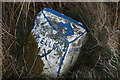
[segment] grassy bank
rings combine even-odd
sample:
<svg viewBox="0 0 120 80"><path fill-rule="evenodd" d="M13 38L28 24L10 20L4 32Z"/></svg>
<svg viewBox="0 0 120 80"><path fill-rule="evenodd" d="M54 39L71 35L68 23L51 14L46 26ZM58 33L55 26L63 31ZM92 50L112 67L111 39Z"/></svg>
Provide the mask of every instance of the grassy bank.
<svg viewBox="0 0 120 80"><path fill-rule="evenodd" d="M87 37L86 43L82 48L78 59L75 65L65 76L61 77L61 79L68 78L71 76L72 79L83 78L116 78L120 77L120 23L119 25L120 19L119 15L120 13L120 4L118 3L82 3L76 2L68 3L70 2L64 3L61 2L57 3L52 3L54 2L46 3L41 3L30 2L24 3L20 2L16 3L12 2L14 3L2 3L2 21L0 21L2 24L2 58L3 65L2 66L3 74L3 78L42 78L40 77L45 78L46 76L41 74L42 70L42 68L44 65L40 58L41 57L34 54L37 52L37 43L33 36L31 32L32 27L33 29L35 19L38 13L45 8L50 8L58 11L78 21L82 22L87 30L88 34L88 39Z"/></svg>

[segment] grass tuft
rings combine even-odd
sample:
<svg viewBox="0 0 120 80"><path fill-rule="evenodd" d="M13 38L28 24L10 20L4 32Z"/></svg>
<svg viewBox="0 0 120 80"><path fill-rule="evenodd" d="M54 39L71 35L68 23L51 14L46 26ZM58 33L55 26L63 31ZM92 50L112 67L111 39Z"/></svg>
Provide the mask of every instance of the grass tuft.
<svg viewBox="0 0 120 80"><path fill-rule="evenodd" d="M58 11L78 21L82 22L85 26L87 30L88 34L88 38L85 44L82 48L78 59L74 67L65 75L60 78L61 79L69 78L73 79L82 78L99 78L97 79L106 78L116 78L120 77L120 28L119 24L120 4L116 2L117 3L103 3L97 2L99 3L95 3L71 2L73 3L67 2L48 2L50 3L44 2L45 3L39 2L40 3L32 2L10 2L12 3L3 2L2 5L2 20L0 20L0 21L2 25L2 53L3 51L2 58L2 70L3 76L2 74L3 79L10 78L14 79L17 78L44 78L48 79L48 76L47 78L43 75L41 73L43 69L44 64L43 63L39 56L35 55L37 51L37 43L31 32L32 27L33 29L35 19L38 13L45 8L50 8Z"/></svg>

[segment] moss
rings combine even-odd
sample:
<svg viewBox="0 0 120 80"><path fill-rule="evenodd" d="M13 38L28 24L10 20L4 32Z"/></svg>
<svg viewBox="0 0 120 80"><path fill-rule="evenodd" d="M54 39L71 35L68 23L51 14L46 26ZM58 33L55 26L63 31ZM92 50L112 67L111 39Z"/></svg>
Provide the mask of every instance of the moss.
<svg viewBox="0 0 120 80"><path fill-rule="evenodd" d="M34 74L40 74L43 71L43 66L44 66L43 61L41 60L41 57L39 55L35 55L36 52L38 51L38 45L37 45L37 42L32 33L29 34L27 43L26 43L26 47L25 47L25 58L27 63L27 62L31 69L32 66L33 66L32 71ZM35 64L34 64L34 61L36 61ZM34 66L33 65L34 64ZM36 58L37 58L37 59ZM35 59L36 59L36 60Z"/></svg>

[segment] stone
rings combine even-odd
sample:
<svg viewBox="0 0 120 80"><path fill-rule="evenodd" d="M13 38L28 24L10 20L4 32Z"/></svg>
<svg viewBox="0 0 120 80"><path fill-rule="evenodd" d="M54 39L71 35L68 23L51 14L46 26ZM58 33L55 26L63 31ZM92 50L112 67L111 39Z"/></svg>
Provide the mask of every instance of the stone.
<svg viewBox="0 0 120 80"><path fill-rule="evenodd" d="M32 32L37 41L38 45L38 52L36 54L41 56L41 58L44 64L43 70L44 71L41 73L46 75L54 78L59 77L67 72L72 67L73 67L79 55L80 51L81 48L86 38L86 35L87 33L84 26L81 22L79 22L56 11L48 8L45 8L37 15L34 26L31 32Z"/></svg>

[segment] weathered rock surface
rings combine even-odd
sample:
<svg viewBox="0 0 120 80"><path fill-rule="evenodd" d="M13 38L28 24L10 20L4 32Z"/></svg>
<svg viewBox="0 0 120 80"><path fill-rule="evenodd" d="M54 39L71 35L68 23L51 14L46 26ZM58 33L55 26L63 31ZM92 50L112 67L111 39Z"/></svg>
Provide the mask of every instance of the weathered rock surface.
<svg viewBox="0 0 120 80"><path fill-rule="evenodd" d="M38 50L37 54L41 56L41 60L42 59L44 64L43 71L42 73L47 75L51 77L58 77L63 74L67 72L74 64L75 63L80 52L81 46L82 48L83 43L86 38L86 33L87 33L85 29L83 24L64 15L58 12L48 8L46 8L40 12L37 16L36 18L34 27L31 32L32 32L35 38L37 39L38 47L39 50Z"/></svg>

